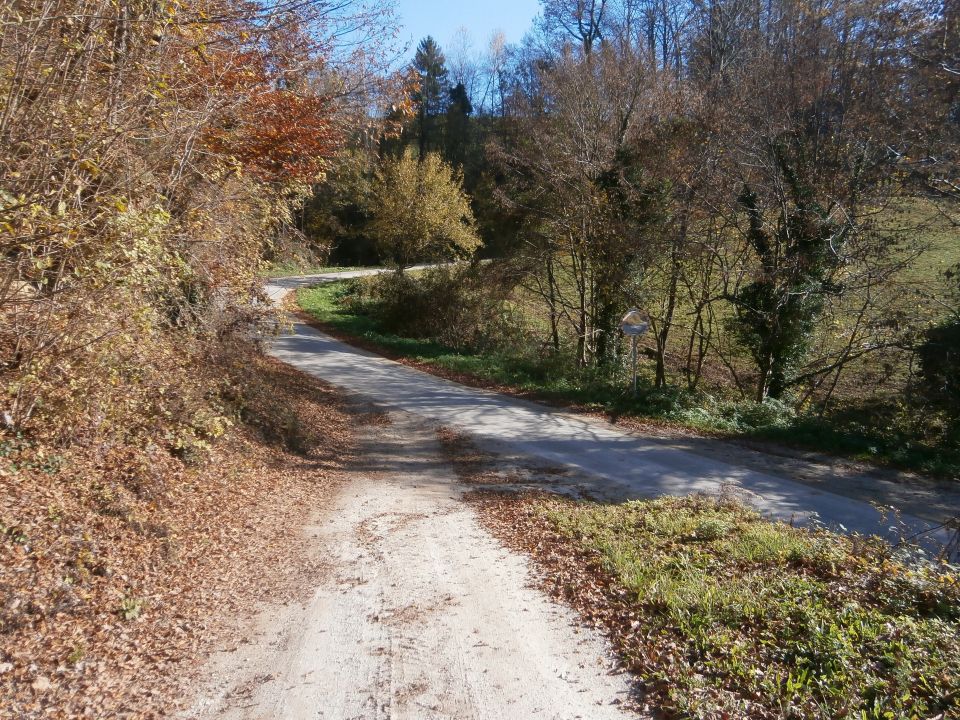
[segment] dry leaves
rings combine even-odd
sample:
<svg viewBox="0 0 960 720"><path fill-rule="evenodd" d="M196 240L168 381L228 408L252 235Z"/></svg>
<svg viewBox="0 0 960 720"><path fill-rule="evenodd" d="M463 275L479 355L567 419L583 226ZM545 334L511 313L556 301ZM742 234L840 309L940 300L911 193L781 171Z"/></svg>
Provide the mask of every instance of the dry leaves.
<svg viewBox="0 0 960 720"><path fill-rule="evenodd" d="M0 717L168 718L183 696L182 688L208 652L229 640L237 618L248 612L259 598L292 599L325 568L296 549L305 541L300 529L336 484L340 470L354 453L350 411L330 388L277 362L253 357L248 368L261 387L247 397L243 415L260 428L243 427L215 446L203 465L187 465L157 447L143 449L105 446L66 450L55 466L40 460L54 455L53 448L17 448L9 441L0 468ZM281 417L282 428L270 421Z"/></svg>

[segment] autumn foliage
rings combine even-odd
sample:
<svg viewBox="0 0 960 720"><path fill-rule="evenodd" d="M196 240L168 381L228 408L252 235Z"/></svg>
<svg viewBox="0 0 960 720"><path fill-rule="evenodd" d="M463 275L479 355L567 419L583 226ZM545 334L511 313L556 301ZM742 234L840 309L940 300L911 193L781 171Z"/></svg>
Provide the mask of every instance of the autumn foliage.
<svg viewBox="0 0 960 720"><path fill-rule="evenodd" d="M297 180L311 182L322 178L326 159L337 142L336 130L331 123L331 102L328 98L303 96L285 90L276 90L257 94L239 109L241 116L235 127L214 128L206 141L207 147L234 158L245 171L261 182L278 182Z"/></svg>
<svg viewBox="0 0 960 720"><path fill-rule="evenodd" d="M0 3L0 676L0 713L147 717L159 698L138 709L121 696L122 713L112 701L135 682L113 687L111 648L144 649L128 624L151 603L144 596L157 591L153 607L164 619L167 644L140 655L129 667L144 668L196 645L196 628L174 624L177 600L166 594L165 572L190 573L175 562L178 549L191 553L216 540L214 533L256 516L257 507L230 495L245 486L224 470L236 461L235 450L214 444L247 418L249 387L265 378L238 375L268 314L260 296L260 260L276 236L292 231L292 214L355 123L356 107L369 107L374 89L350 54L367 53L365 68L374 68L374 45L338 50L335 40L344 28L370 28L374 44L383 34L382 11L348 2L252 3L230 0L192 0L158 3L141 0L52 0ZM176 541L191 517L210 521ZM210 457L221 459L219 471L202 471ZM260 485L268 496L276 476Z"/></svg>
<svg viewBox="0 0 960 720"><path fill-rule="evenodd" d="M204 344L252 320L250 301L258 291L256 275L265 243L290 224L290 212L319 177L349 127L343 92L336 100L330 88L344 86L344 73L329 61L338 15L350 5L318 3L267 6L219 1L166 4L64 0L43 5L17 4L4 6L0 85L0 228L3 253L0 268L0 369L4 397L3 422L8 432L40 431L55 434L62 442L172 427L172 445L202 441L224 423L197 419L217 416L193 367L209 354Z"/></svg>

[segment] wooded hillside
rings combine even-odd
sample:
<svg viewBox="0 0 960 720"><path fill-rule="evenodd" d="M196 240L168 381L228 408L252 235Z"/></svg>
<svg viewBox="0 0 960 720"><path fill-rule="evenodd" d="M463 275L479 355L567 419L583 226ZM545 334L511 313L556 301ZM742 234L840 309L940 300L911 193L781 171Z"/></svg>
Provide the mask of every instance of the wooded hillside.
<svg viewBox="0 0 960 720"><path fill-rule="evenodd" d="M430 37L421 42L410 66L420 85L410 98L417 109L400 136L373 147L357 145L337 163L336 182L321 185L301 217L308 236L334 244L334 258L350 262L378 260L370 181L383 154L436 152L461 170L487 257L495 258L502 282L487 283L490 312L485 341L447 342L457 352L491 347L521 360L534 387L564 381L580 389L577 399L613 402L610 388L621 386L627 348L617 325L625 310L638 307L650 317L642 377L650 399L633 410L716 428L757 425L799 429L815 443L949 474L957 473L958 463L924 456L926 446L956 446L958 285L958 17L956 3L874 0L759 3L749 0L662 3L648 0L544 1L541 17L521 45L505 46L495 36L486 52L474 53L465 34L447 51ZM817 440L818 424L840 429L839 436Z"/></svg>

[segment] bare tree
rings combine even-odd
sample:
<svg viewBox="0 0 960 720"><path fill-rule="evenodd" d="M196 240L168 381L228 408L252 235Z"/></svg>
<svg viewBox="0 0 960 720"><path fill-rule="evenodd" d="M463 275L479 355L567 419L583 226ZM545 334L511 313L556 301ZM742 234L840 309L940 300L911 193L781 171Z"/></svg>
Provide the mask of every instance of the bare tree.
<svg viewBox="0 0 960 720"><path fill-rule="evenodd" d="M544 20L547 26L565 34L579 43L585 55L590 55L596 45L603 37L607 0L542 0Z"/></svg>

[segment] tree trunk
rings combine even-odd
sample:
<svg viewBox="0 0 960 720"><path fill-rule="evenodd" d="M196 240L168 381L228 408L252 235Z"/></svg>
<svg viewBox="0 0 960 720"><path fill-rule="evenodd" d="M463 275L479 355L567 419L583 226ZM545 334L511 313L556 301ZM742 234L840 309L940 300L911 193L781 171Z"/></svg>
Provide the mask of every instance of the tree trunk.
<svg viewBox="0 0 960 720"><path fill-rule="evenodd" d="M555 352L559 352L560 348L559 329L558 331L559 321L557 307L556 286L553 265L553 256L551 251L546 264L548 284L548 300L550 316L551 334L552 341Z"/></svg>
<svg viewBox="0 0 960 720"><path fill-rule="evenodd" d="M665 354L673 317L675 310L679 271L678 263L674 260L672 269L667 301L667 307L661 328L656 338L657 345L656 356L656 367L655 386L660 389L666 384L665 365Z"/></svg>

